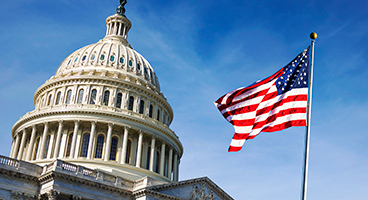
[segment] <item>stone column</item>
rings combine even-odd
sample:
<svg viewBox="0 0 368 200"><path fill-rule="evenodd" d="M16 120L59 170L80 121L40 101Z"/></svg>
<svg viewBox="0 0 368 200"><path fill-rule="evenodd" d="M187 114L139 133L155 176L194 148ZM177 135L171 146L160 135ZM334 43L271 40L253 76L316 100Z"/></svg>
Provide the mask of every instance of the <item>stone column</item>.
<svg viewBox="0 0 368 200"><path fill-rule="evenodd" d="M156 140L155 136L152 136L151 143L151 152L149 152L150 154L150 161L149 165L150 163L149 170L151 171L155 171L153 170L155 158L155 140Z"/></svg>
<svg viewBox="0 0 368 200"><path fill-rule="evenodd" d="M20 147L19 152L17 158L19 160L21 160L23 158L23 154L25 146L26 136L26 131L24 128L23 131Z"/></svg>
<svg viewBox="0 0 368 200"><path fill-rule="evenodd" d="M12 139L12 143L11 150L9 156L11 159L13 156L15 146L14 148L15 144L15 143L14 139Z"/></svg>
<svg viewBox="0 0 368 200"><path fill-rule="evenodd" d="M113 123L108 123L108 128L107 137L105 151L104 161L108 161L110 156L111 142L112 131L113 127Z"/></svg>
<svg viewBox="0 0 368 200"><path fill-rule="evenodd" d="M73 134L71 147L70 151L69 158L73 158L74 156L75 148L76 144L76 140L78 132L78 131L80 120L75 120L74 122L75 124Z"/></svg>
<svg viewBox="0 0 368 200"><path fill-rule="evenodd" d="M137 161L136 156L137 158L137 149L138 139L135 137L133 137L132 145L131 158L132 160L131 165L135 166Z"/></svg>
<svg viewBox="0 0 368 200"><path fill-rule="evenodd" d="M34 124L32 127L32 131L30 140L28 150L26 156L26 161L30 161L31 160L32 152L34 148L34 144L36 136L36 127Z"/></svg>
<svg viewBox="0 0 368 200"><path fill-rule="evenodd" d="M91 129L89 141L88 146L87 159L91 159L92 152L93 140L95 137L95 132L97 121L92 121L91 124Z"/></svg>
<svg viewBox="0 0 368 200"><path fill-rule="evenodd" d="M59 154L60 146L61 137L63 128L63 120L60 120L58 121L59 123L56 139L56 142L54 151L53 158L57 158Z"/></svg>
<svg viewBox="0 0 368 200"><path fill-rule="evenodd" d="M174 166L173 173L173 181L178 181L178 164L179 166L178 160L178 156L177 152L175 152L174 157L174 164L173 168Z"/></svg>
<svg viewBox="0 0 368 200"><path fill-rule="evenodd" d="M54 146L54 139L56 132L55 134L55 130L49 132L51 132L51 133L49 141L48 148L47 147L48 151L46 157L48 159L50 159L52 155L51 154L54 147L53 144Z"/></svg>
<svg viewBox="0 0 368 200"><path fill-rule="evenodd" d="M121 159L120 163L123 164L124 164L126 160L127 144L128 138L128 134L130 127L126 126L124 128L123 142L122 149Z"/></svg>
<svg viewBox="0 0 368 200"><path fill-rule="evenodd" d="M49 125L48 122L45 122L44 125L44 129L42 137L41 145L40 146L39 153L37 155L38 159L43 159L44 156L45 146L46 139Z"/></svg>
<svg viewBox="0 0 368 200"><path fill-rule="evenodd" d="M139 132L139 136L137 150L137 154L136 167L140 167L141 162L142 150L142 145L143 135L143 131L140 130Z"/></svg>
<svg viewBox="0 0 368 200"><path fill-rule="evenodd" d="M122 23L119 23L118 34L120 37L121 33L121 29Z"/></svg>
<svg viewBox="0 0 368 200"><path fill-rule="evenodd" d="M159 173L162 175L164 175L165 161L165 143L162 143L160 157L160 166Z"/></svg>
<svg viewBox="0 0 368 200"><path fill-rule="evenodd" d="M20 133L17 133L16 137L16 141L15 144L12 158L16 159L18 154L18 150L20 143Z"/></svg>
<svg viewBox="0 0 368 200"><path fill-rule="evenodd" d="M172 171L172 162L173 154L173 150L170 146L169 152L168 165L168 173L167 171L168 176L167 176L171 181L172 175L171 176L172 172L171 174Z"/></svg>

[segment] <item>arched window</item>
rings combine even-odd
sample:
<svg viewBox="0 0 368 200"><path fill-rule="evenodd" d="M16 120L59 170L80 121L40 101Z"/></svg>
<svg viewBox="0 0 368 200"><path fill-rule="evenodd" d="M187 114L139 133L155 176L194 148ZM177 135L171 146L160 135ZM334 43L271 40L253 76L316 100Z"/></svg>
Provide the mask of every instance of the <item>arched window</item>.
<svg viewBox="0 0 368 200"><path fill-rule="evenodd" d="M85 133L83 136L82 145L80 156L81 157L87 157L88 148L89 144L90 135L89 133Z"/></svg>
<svg viewBox="0 0 368 200"><path fill-rule="evenodd" d="M96 102L97 90L95 89L93 89L91 93L90 102L90 104L95 104Z"/></svg>
<svg viewBox="0 0 368 200"><path fill-rule="evenodd" d="M34 149L33 156L32 160L36 160L37 156L37 154L39 146L40 141L40 137L38 137L35 144Z"/></svg>
<svg viewBox="0 0 368 200"><path fill-rule="evenodd" d="M151 152L151 146L148 146L147 155L147 162L146 169L149 169L150 164Z"/></svg>
<svg viewBox="0 0 368 200"><path fill-rule="evenodd" d="M125 162L129 164L130 164L131 158L130 160L131 148L132 144L130 139L129 141L128 139L127 144L126 158Z"/></svg>
<svg viewBox="0 0 368 200"><path fill-rule="evenodd" d="M62 92L58 92L57 95L57 96L56 100L55 105L58 105L60 103L61 93Z"/></svg>
<svg viewBox="0 0 368 200"><path fill-rule="evenodd" d="M45 148L43 156L44 160L47 156L48 150L50 142L50 135L47 135L45 143Z"/></svg>
<svg viewBox="0 0 368 200"><path fill-rule="evenodd" d="M160 158L160 153L157 149L156 153L155 162L156 163L155 170L154 170L157 174L159 172Z"/></svg>
<svg viewBox="0 0 368 200"><path fill-rule="evenodd" d="M159 122L160 118L160 110L157 110L157 119Z"/></svg>
<svg viewBox="0 0 368 200"><path fill-rule="evenodd" d="M116 160L117 149L118 141L118 137L114 136L113 138L112 136L111 145L110 152L110 156L109 160Z"/></svg>
<svg viewBox="0 0 368 200"><path fill-rule="evenodd" d="M71 144L72 142L73 133L70 133L68 139L66 151L66 157L69 157L70 155Z"/></svg>
<svg viewBox="0 0 368 200"><path fill-rule="evenodd" d="M134 98L135 97L131 96L129 98L128 106L128 110L131 110L132 112L134 103Z"/></svg>
<svg viewBox="0 0 368 200"><path fill-rule="evenodd" d="M50 106L51 104L52 95L50 93L48 100L47 106Z"/></svg>
<svg viewBox="0 0 368 200"><path fill-rule="evenodd" d="M143 114L144 108L144 100L140 100L139 111L140 114Z"/></svg>
<svg viewBox="0 0 368 200"><path fill-rule="evenodd" d="M166 154L164 162L164 176L166 176L167 178L168 174L168 157Z"/></svg>
<svg viewBox="0 0 368 200"><path fill-rule="evenodd" d="M154 106L150 105L149 110L149 117L153 118L152 117L153 113L153 107Z"/></svg>
<svg viewBox="0 0 368 200"><path fill-rule="evenodd" d="M66 104L70 104L72 91L70 90L67 91Z"/></svg>
<svg viewBox="0 0 368 200"><path fill-rule="evenodd" d="M104 136L103 134L99 134L97 138L97 141L95 153L95 158L102 158L103 147L104 143Z"/></svg>
<svg viewBox="0 0 368 200"><path fill-rule="evenodd" d="M78 93L78 99L77 103L80 104L83 102L84 90L85 89L80 89Z"/></svg>
<svg viewBox="0 0 368 200"><path fill-rule="evenodd" d="M118 93L117 97L116 106L117 108L121 108L122 97L122 93Z"/></svg>
<svg viewBox="0 0 368 200"><path fill-rule="evenodd" d="M107 89L104 93L103 105L108 106L110 93Z"/></svg>

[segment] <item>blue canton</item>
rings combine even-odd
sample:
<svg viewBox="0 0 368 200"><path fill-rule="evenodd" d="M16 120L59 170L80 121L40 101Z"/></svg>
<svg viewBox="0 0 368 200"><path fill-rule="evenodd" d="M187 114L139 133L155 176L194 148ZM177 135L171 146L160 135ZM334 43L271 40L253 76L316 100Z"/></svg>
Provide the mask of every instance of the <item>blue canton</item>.
<svg viewBox="0 0 368 200"><path fill-rule="evenodd" d="M310 48L307 48L306 50L299 54L296 58L283 68L283 74L276 80L275 84L277 88L278 94L279 95L291 90L294 88L303 88L308 87L309 81L309 56Z"/></svg>

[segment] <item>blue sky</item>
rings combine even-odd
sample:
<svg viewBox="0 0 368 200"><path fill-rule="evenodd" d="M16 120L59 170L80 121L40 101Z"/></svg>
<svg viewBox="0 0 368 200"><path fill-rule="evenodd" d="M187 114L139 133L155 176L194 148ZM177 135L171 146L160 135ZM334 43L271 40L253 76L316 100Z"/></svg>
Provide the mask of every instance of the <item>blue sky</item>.
<svg viewBox="0 0 368 200"><path fill-rule="evenodd" d="M185 146L180 168L180 180L208 176L235 199L262 200L276 199L291 200L300 198L305 128L293 128L272 134L264 133L246 143L239 153L228 153L227 149L234 131L232 127L221 115L213 103L219 97L232 90L268 76L286 64L310 44L309 33L315 30L318 34L315 47L315 59L309 175L308 180L308 199L320 200L329 199L339 200L364 199L368 197L368 136L366 127L368 112L368 69L367 65L368 39L368 0L345 1L341 0L307 1L292 0L288 1L247 1L191 0L187 1L149 0L130 0L126 6L126 14L133 25L128 37L130 44L150 62L159 77L161 88L174 110L174 120L171 126ZM62 60L78 48L96 42L105 36L105 18L114 13L119 1L115 0L76 0L2 0L0 4L0 92L1 126L0 155L9 155L11 140L10 132L13 125L24 114L34 109L33 96L36 89L55 73Z"/></svg>

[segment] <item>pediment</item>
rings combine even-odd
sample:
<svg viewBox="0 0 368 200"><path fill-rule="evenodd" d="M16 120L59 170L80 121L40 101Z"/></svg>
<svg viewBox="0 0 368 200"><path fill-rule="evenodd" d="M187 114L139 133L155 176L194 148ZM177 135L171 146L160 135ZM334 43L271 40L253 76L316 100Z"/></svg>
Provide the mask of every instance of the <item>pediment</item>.
<svg viewBox="0 0 368 200"><path fill-rule="evenodd" d="M233 198L231 197L217 185L207 177L202 177L204 178L199 178L182 181L169 184L160 185L151 187L147 187L146 189L175 197L182 199L193 200L233 200Z"/></svg>

